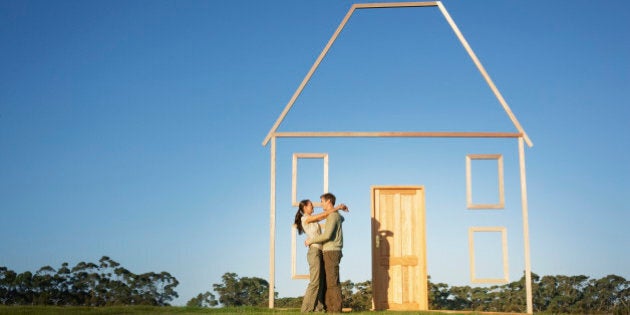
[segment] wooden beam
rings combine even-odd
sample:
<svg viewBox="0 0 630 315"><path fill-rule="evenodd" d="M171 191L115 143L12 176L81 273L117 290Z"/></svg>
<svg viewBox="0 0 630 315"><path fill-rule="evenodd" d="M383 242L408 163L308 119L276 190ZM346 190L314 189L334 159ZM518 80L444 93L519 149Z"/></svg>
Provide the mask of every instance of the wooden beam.
<svg viewBox="0 0 630 315"><path fill-rule="evenodd" d="M294 159L300 158L315 159L323 159L327 157L327 153L293 153Z"/></svg>
<svg viewBox="0 0 630 315"><path fill-rule="evenodd" d="M424 137L461 138L518 138L522 137L522 133L496 132L278 132L273 135L277 137L312 138L313 137L317 138L336 137L415 137L420 138Z"/></svg>
<svg viewBox="0 0 630 315"><path fill-rule="evenodd" d="M298 166L298 154L294 153L292 159L292 186L291 184L292 190L292 194L291 192L292 200L292 205L295 206L299 206L297 199L297 186Z"/></svg>
<svg viewBox="0 0 630 315"><path fill-rule="evenodd" d="M270 239L269 272L269 308L274 309L275 295L275 242L276 220L275 216L276 212L276 137L271 137L270 160L270 173L271 171L270 180Z"/></svg>
<svg viewBox="0 0 630 315"><path fill-rule="evenodd" d="M528 216L528 207L527 190L526 179L525 158L523 138L518 139L519 158L521 189L522 214L523 228L525 267L526 300L527 314L533 314L533 304L532 295L531 274L530 251Z"/></svg>
<svg viewBox="0 0 630 315"><path fill-rule="evenodd" d="M403 2L381 3L371 3L355 4L357 9L374 8L389 8L412 7L418 7L437 6L437 2L433 1L427 2Z"/></svg>

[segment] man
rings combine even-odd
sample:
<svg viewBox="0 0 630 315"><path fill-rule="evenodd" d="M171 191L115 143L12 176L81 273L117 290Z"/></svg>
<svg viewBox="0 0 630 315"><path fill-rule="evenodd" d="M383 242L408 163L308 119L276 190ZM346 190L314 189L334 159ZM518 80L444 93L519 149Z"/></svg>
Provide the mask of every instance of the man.
<svg viewBox="0 0 630 315"><path fill-rule="evenodd" d="M325 302L327 307L327 311L333 313L341 312L342 308L341 306L342 298L339 274L339 266L342 255L343 240L342 225L344 219L336 210L328 215L324 228L324 232L318 236L312 238L305 241L306 246L315 243L323 243L323 253L324 267L326 278L326 285ZM326 193L320 196L322 207L324 211L330 211L334 210L336 198L332 193Z"/></svg>

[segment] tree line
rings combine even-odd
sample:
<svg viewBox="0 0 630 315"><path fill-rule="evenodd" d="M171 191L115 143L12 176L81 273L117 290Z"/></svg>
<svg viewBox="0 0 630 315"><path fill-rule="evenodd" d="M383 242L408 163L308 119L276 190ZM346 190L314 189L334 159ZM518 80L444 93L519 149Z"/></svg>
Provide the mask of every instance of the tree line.
<svg viewBox="0 0 630 315"><path fill-rule="evenodd" d="M50 266L44 266L34 273L27 271L19 274L5 267L0 267L0 305L48 305L81 306L132 305L143 305L168 306L170 301L179 296L174 288L179 284L176 278L166 272L157 273L151 272L140 274L134 274L107 256L103 256L97 263L81 262L70 268L68 263L64 263L56 270Z"/></svg>
<svg viewBox="0 0 630 315"><path fill-rule="evenodd" d="M592 279L584 275L574 276L554 275L540 276L532 272L532 292L533 312L588 314L595 313L618 314L630 314L630 282L624 278L616 275L609 275L599 279ZM450 287L442 282L436 284L429 282L429 295L430 305L434 309L467 310L501 312L526 312L525 278L523 277L518 281L512 282L504 285L484 287L454 286Z"/></svg>
<svg viewBox="0 0 630 315"><path fill-rule="evenodd" d="M554 275L540 277L532 272L532 291L534 312L567 313L591 314L595 313L618 314L630 314L630 282L619 276L609 275L599 279L592 279L586 276L572 276ZM525 277L509 284L484 287L452 286L442 283L428 282L429 296L429 307L433 310L458 310L500 312L526 312ZM239 277L234 273L227 273L222 276L222 283L213 284L214 292L218 293L218 298L210 292L201 293L188 302L188 306L210 307L219 305L228 306L256 306L265 307L268 302L269 285L267 281L261 278ZM341 283L343 299L343 306L358 311L371 310L372 286L370 281L356 283L345 281ZM275 307L299 308L303 297L284 297L275 300Z"/></svg>
<svg viewBox="0 0 630 315"><path fill-rule="evenodd" d="M142 305L167 306L178 295L175 289L179 283L169 272L134 274L107 256L103 256L97 263L81 262L72 267L64 263L56 270L49 266L42 267L34 273L27 271L19 274L5 267L0 267L0 305L54 305L73 306ZM599 279L594 279L583 275L575 276L553 275L540 277L532 272L532 290L534 311L556 313L591 313L630 314L630 282L621 276L609 275ZM526 312L525 280L524 276L517 281L502 285L481 287L453 286L443 283L428 282L429 308L435 310L463 310L501 312ZM235 272L222 275L221 282L212 285L213 292L201 293L189 300L187 305L199 307L234 306L267 306L270 286L265 279L254 277L239 277ZM342 281L343 306L359 311L371 309L372 285L370 281L358 282ZM303 297L290 297L278 298L278 293L274 292L276 307L299 308Z"/></svg>

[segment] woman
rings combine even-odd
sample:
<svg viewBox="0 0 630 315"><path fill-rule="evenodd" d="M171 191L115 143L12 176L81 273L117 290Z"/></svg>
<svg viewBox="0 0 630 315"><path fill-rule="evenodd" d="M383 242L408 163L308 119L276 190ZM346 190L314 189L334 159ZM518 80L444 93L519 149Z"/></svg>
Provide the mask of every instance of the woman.
<svg viewBox="0 0 630 315"><path fill-rule="evenodd" d="M307 258L309 266L310 281L304 294L301 312L309 312L325 310L324 295L325 297L325 278L323 265L322 248L321 244L311 244L308 249ZM347 207L343 204L341 204L330 211L321 213L313 216L313 205L311 201L307 199L301 201L295 217L295 224L300 235L306 233L308 239L321 234L321 229L318 222L326 218L330 213L342 209L347 212Z"/></svg>

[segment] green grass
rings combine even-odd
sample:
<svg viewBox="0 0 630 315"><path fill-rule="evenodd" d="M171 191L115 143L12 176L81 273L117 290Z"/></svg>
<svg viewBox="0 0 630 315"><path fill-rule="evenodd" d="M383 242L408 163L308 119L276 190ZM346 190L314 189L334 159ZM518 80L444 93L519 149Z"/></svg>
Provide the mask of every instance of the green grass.
<svg viewBox="0 0 630 315"><path fill-rule="evenodd" d="M179 315L198 314L212 314L216 313L231 314L254 314L273 313L271 310L259 308L219 308L215 309L205 308L177 307L132 306L118 306L96 307L68 306L64 307L50 306L0 306L0 314L25 314L29 314L37 315L41 314L52 315L74 315L83 314L98 315L133 314L147 314L160 315L175 314Z"/></svg>
<svg viewBox="0 0 630 315"><path fill-rule="evenodd" d="M48 306L4 306L0 305L0 315L8 314L49 315L71 315L86 314L90 315L99 314L108 315L121 314L143 314L162 315L175 314L179 315L198 314L267 314L296 315L300 314L299 309L276 309L245 307L215 308L168 307L136 306L119 306L97 307L90 307L70 306L66 307ZM347 314L366 314L375 315L386 314L401 315L420 314L435 315L440 313L432 312L382 312L352 312ZM451 313L448 315L454 315L457 313ZM465 314L470 315L470 313Z"/></svg>

